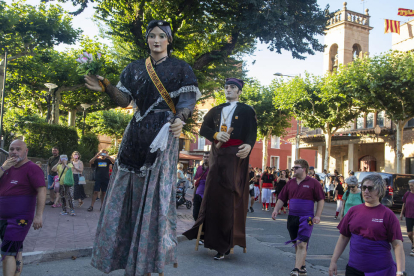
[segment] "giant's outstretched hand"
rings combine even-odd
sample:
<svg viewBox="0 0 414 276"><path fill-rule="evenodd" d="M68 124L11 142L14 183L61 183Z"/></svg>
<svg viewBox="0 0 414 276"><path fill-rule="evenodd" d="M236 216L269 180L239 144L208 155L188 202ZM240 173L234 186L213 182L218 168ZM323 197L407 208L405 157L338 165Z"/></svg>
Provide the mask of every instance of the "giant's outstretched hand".
<svg viewBox="0 0 414 276"><path fill-rule="evenodd" d="M99 84L98 80L99 80L103 81L104 79L103 77L98 75L94 76L90 75L85 75L85 86L89 89L95 91L102 91L102 87Z"/></svg>
<svg viewBox="0 0 414 276"><path fill-rule="evenodd" d="M182 130L184 123L181 119L177 118L173 121L175 122L170 126L170 128L175 138L179 138L182 131Z"/></svg>

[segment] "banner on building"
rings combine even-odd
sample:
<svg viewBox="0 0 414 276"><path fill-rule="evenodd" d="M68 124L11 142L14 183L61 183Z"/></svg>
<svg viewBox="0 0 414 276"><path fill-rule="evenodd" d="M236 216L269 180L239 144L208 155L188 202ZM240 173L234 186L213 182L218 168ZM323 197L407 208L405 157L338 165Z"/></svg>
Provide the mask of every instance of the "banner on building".
<svg viewBox="0 0 414 276"><path fill-rule="evenodd" d="M408 9L399 8L398 11L398 15L401 16L414 16L414 10Z"/></svg>
<svg viewBox="0 0 414 276"><path fill-rule="evenodd" d="M385 32L383 33L396 33L400 34L400 21L385 19Z"/></svg>

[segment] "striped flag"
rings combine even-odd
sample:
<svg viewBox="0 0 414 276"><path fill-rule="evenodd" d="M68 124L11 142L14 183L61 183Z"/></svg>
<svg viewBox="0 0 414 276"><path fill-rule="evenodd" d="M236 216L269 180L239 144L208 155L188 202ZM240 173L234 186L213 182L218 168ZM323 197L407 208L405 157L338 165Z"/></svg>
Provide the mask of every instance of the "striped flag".
<svg viewBox="0 0 414 276"><path fill-rule="evenodd" d="M414 10L399 8L398 11L398 15L401 16L414 16Z"/></svg>
<svg viewBox="0 0 414 276"><path fill-rule="evenodd" d="M400 21L385 19L385 32L383 33L396 33L400 34Z"/></svg>

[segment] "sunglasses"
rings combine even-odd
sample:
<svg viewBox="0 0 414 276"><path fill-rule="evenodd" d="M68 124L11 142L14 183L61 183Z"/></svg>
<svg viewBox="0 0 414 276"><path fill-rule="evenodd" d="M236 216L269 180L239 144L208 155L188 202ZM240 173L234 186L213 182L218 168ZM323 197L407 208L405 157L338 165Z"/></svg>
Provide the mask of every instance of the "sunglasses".
<svg viewBox="0 0 414 276"><path fill-rule="evenodd" d="M354 188L358 186L352 185L348 185L349 188Z"/></svg>
<svg viewBox="0 0 414 276"><path fill-rule="evenodd" d="M374 186L369 186L363 185L362 187L362 191L365 191L367 188L369 192L372 192L374 188Z"/></svg>
<svg viewBox="0 0 414 276"><path fill-rule="evenodd" d="M303 167L298 166L295 166L291 168L295 170L302 168Z"/></svg>

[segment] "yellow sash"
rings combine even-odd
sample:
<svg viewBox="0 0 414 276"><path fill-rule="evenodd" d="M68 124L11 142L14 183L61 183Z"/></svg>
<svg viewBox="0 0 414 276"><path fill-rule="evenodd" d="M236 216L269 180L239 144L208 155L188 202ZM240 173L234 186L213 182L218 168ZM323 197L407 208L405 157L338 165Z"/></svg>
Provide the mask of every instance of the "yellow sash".
<svg viewBox="0 0 414 276"><path fill-rule="evenodd" d="M174 114L175 115L176 114L176 110L173 102L169 94L163 85L155 71L152 65L152 63L150 57L148 57L145 62L146 68L149 75L155 86L163 98L170 108Z"/></svg>

